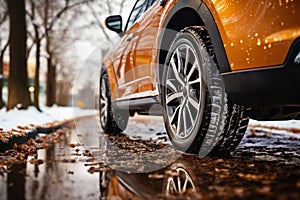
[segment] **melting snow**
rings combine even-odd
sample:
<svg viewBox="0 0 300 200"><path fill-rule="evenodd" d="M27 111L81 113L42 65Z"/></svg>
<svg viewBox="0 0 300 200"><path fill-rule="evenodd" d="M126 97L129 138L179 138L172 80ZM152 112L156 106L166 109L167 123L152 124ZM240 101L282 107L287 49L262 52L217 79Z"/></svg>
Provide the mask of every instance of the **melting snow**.
<svg viewBox="0 0 300 200"><path fill-rule="evenodd" d="M79 108L73 107L63 107L55 106L48 108L49 107L42 108L43 112L39 112L36 108L32 106L26 110L22 110L14 109L7 112L6 108L0 109L0 127L5 131L9 131L14 128L18 126L26 126L32 124L37 125L41 125L55 121L71 119L77 117L93 115L95 114L95 110L83 110Z"/></svg>

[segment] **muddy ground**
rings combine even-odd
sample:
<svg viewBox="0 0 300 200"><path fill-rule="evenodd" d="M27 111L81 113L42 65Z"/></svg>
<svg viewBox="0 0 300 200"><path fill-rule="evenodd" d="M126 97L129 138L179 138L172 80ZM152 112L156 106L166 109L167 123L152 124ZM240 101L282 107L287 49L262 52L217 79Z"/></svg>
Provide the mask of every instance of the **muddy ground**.
<svg viewBox="0 0 300 200"><path fill-rule="evenodd" d="M114 135L107 135L102 133L97 121L93 118L77 121L75 127L60 130L50 135L43 135L23 146L16 146L13 150L0 154L0 199L222 199L298 199L300 195L300 136L297 127L288 129L255 125L249 127L245 136L237 150L227 157L212 157L200 158L196 155L183 154L173 149L168 140L163 127L162 119L157 117L150 118L136 117L130 121L126 134Z"/></svg>

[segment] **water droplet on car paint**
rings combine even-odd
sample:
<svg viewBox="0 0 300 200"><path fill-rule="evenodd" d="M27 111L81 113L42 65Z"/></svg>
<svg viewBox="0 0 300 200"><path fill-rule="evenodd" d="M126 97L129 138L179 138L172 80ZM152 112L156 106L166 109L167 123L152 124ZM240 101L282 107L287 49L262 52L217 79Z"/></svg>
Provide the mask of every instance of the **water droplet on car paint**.
<svg viewBox="0 0 300 200"><path fill-rule="evenodd" d="M262 45L261 44L260 38L259 40L258 38L257 45L258 46Z"/></svg>

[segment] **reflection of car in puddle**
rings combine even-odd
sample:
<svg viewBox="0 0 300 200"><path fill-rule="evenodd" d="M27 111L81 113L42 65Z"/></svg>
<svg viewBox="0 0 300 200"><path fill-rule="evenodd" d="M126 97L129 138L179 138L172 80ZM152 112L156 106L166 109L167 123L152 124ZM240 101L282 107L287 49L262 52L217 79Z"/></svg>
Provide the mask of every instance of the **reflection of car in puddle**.
<svg viewBox="0 0 300 200"><path fill-rule="evenodd" d="M162 170L156 171L155 172L140 174L142 173L129 173L121 171L101 172L100 175L100 185L101 197L104 198L111 199L115 198L120 199L152 199L158 197L172 197L180 195L187 195L191 193L196 192L196 188L191 174L186 170L185 166L181 162L177 162Z"/></svg>
<svg viewBox="0 0 300 200"><path fill-rule="evenodd" d="M178 167L172 170L173 173L169 174L170 175L167 179L166 188L166 192L165 190L166 195L179 194L185 193L187 190L196 191L192 178L186 170L182 167Z"/></svg>

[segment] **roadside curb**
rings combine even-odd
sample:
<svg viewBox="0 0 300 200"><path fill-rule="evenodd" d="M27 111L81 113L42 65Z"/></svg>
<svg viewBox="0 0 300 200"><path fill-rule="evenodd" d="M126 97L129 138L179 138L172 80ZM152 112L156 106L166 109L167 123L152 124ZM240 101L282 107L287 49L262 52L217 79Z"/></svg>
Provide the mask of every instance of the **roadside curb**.
<svg viewBox="0 0 300 200"><path fill-rule="evenodd" d="M73 123L74 125L74 121L80 119L81 117L77 118L75 118L61 122L60 124L48 127L39 127L27 132L25 136L13 136L12 139L11 137L7 143L0 141L0 153L4 152L10 149L12 149L15 144L19 145L24 144L30 140L36 138L38 134L50 134L64 127L71 125Z"/></svg>

